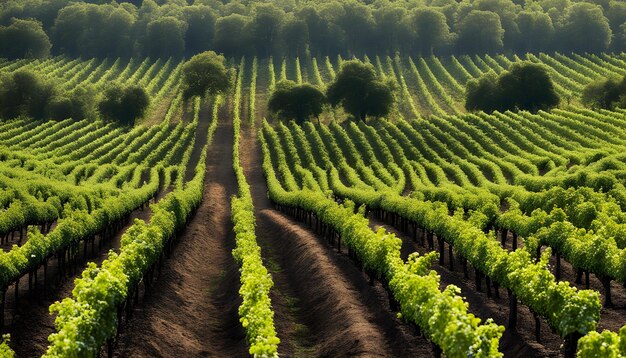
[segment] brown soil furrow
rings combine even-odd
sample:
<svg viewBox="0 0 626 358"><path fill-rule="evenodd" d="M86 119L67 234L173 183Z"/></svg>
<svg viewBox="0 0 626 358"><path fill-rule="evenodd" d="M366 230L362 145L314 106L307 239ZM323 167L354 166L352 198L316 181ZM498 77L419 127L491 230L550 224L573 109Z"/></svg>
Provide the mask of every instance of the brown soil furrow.
<svg viewBox="0 0 626 358"><path fill-rule="evenodd" d="M241 301L238 294L239 280L238 270L231 253L234 246L234 236L230 219L230 197L237 192L236 182L232 168L232 126L227 116L220 116L220 121L208 153L206 179L202 204L180 237L169 258L164 263L161 274L146 298L135 307L134 316L124 328L117 341L116 357L199 357L204 356L227 357L242 357L247 355L244 336L238 320L237 309ZM197 140L196 146L202 143Z"/></svg>
<svg viewBox="0 0 626 358"><path fill-rule="evenodd" d="M506 289L500 288L500 298L487 297L484 280L481 286L482 292L477 290L473 269L468 263L469 279L464 279L462 265L454 253L454 270L450 270L449 264L448 245L445 244L444 252L445 260L445 265L436 264L432 267L441 277L440 285L442 289L451 284L461 288L461 294L469 305L469 311L484 321L491 317L496 323L505 327L505 331L500 342L500 351L504 353L505 357L556 357L561 356L560 346L564 341L557 335L552 333L545 320L541 319L541 342L537 342L534 335L535 325L534 317L527 307L520 303L518 305L518 317L517 330L508 329L509 305L509 300ZM402 256L405 260L410 253L417 252L424 255L430 251L426 248L413 241L411 237L378 219L372 213L370 217L370 226L376 230L381 227L385 228L388 232L393 233L402 240ZM435 238L435 250L438 250L437 242Z"/></svg>
<svg viewBox="0 0 626 358"><path fill-rule="evenodd" d="M272 272L275 285L271 293L277 331L281 343L278 353L284 356L347 356L351 355L368 356L432 356L431 346L422 338L418 338L412 328L401 323L390 309L386 294L379 284L369 286L367 279L345 255L335 253L322 239L307 228L274 209L267 197L267 188L261 167L260 149L256 142L256 136L247 133L242 140L242 161L251 187L257 215L257 236L266 264Z"/></svg>

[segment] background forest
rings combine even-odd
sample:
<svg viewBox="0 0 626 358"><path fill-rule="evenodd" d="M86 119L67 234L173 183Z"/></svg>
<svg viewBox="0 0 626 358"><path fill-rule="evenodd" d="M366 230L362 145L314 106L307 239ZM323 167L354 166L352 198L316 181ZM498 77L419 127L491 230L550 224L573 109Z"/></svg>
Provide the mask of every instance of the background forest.
<svg viewBox="0 0 626 358"><path fill-rule="evenodd" d="M386 0L364 1L279 0L275 1L163 0L128 1L9 0L0 4L0 57L12 58L29 57L44 57L50 54L89 57L122 57L141 56L182 58L207 50L214 50L229 56L254 55L265 57L272 56L393 54L399 51L405 54L450 54L518 52L587 52L622 51L626 49L626 2L611 0L424 0L394 1Z"/></svg>

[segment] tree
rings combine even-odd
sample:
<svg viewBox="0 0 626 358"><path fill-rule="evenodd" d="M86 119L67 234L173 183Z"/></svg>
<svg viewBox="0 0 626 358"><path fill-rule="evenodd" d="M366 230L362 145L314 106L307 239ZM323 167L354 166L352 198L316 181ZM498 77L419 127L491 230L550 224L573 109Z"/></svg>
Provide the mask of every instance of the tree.
<svg viewBox="0 0 626 358"><path fill-rule="evenodd" d="M286 21L281 30L281 37L285 53L290 56L297 57L305 55L306 50L309 37L308 26L303 20L292 18Z"/></svg>
<svg viewBox="0 0 626 358"><path fill-rule="evenodd" d="M5 119L11 119L21 116L25 116L37 119L45 119L47 110L50 103L57 92L53 83L35 72L24 70L20 70L0 77L0 116Z"/></svg>
<svg viewBox="0 0 626 358"><path fill-rule="evenodd" d="M414 45L420 54L425 55L431 55L436 48L440 48L446 46L452 38L448 24L447 24L445 15L441 12L432 8L417 8L411 15L410 21L412 29L414 33Z"/></svg>
<svg viewBox="0 0 626 358"><path fill-rule="evenodd" d="M550 77L544 66L532 63L514 64L509 70L504 72L497 77L492 72L477 80L473 80L468 83L466 91L466 109L471 111L480 110L487 112L513 110L527 110L533 112L550 109L556 106L560 101Z"/></svg>
<svg viewBox="0 0 626 358"><path fill-rule="evenodd" d="M626 77L621 79L617 78L609 78L592 82L584 88L581 98L582 103L588 106L596 109L600 108L605 109L612 109L618 106L623 107L626 103Z"/></svg>
<svg viewBox="0 0 626 358"><path fill-rule="evenodd" d="M0 57L11 59L26 58L45 58L50 54L51 44L47 35L44 31L40 22L33 20L12 19L10 26L0 26Z"/></svg>
<svg viewBox="0 0 626 358"><path fill-rule="evenodd" d="M256 48L257 54L269 57L275 50L278 44L278 39L285 15L284 11L278 8L273 3L256 3L254 6L251 20L247 25L246 32L250 37L251 44Z"/></svg>
<svg viewBox="0 0 626 358"><path fill-rule="evenodd" d="M498 14L490 11L485 11L473 10L458 24L458 32L457 47L461 52L470 53L493 53L499 51L503 46L504 29L502 27Z"/></svg>
<svg viewBox="0 0 626 358"><path fill-rule="evenodd" d="M212 47L217 17L214 11L209 6L201 5L196 5L192 6L184 7L184 14L188 25L185 38L186 53L190 55L196 54L208 50Z"/></svg>
<svg viewBox="0 0 626 358"><path fill-rule="evenodd" d="M57 96L52 99L47 111L47 117L54 120L60 120L70 118L77 120L80 120L88 118L95 118L96 110L97 97L95 88L93 86L84 84L79 86L66 95L62 96Z"/></svg>
<svg viewBox="0 0 626 358"><path fill-rule="evenodd" d="M343 12L338 14L336 20L336 24L342 29L346 36L346 40L349 50L356 53L364 54L375 50L375 47L371 40L374 36L375 24L371 8L359 2L343 2Z"/></svg>
<svg viewBox="0 0 626 358"><path fill-rule="evenodd" d="M147 36L144 44L147 54L152 57L162 58L175 57L182 57L185 49L185 42L184 38L187 26L186 23L172 16L165 16L157 19L149 23L147 27Z"/></svg>
<svg viewBox="0 0 626 358"><path fill-rule="evenodd" d="M512 0L475 0L473 4L473 10L489 11L497 14L500 20L501 26L504 31L503 38L503 46L510 48L514 48L520 37L519 29L516 20L516 14L521 10L521 6L516 5Z"/></svg>
<svg viewBox="0 0 626 358"><path fill-rule="evenodd" d="M136 18L135 12L130 13L123 6L86 4L82 3L72 3L60 11L52 31L55 52L74 56L97 57L120 56L127 57L131 56L134 43L132 33Z"/></svg>
<svg viewBox="0 0 626 358"><path fill-rule="evenodd" d="M138 86L131 85L129 86L124 86L120 84L113 84L105 90L103 98L98 104L98 109L104 120L116 122L128 126L133 126L136 120L142 117L147 109L150 101L148 95L144 89Z"/></svg>
<svg viewBox="0 0 626 358"><path fill-rule="evenodd" d="M297 17L306 22L309 34L309 39L310 51L317 56L335 54L342 52L345 47L345 32L336 24L331 19L331 15L344 10L339 3L333 2L314 7L310 5L306 5L298 12Z"/></svg>
<svg viewBox="0 0 626 358"><path fill-rule="evenodd" d="M546 110L557 106L560 100L547 70L543 65L531 63L520 63L514 65L506 72L500 75L498 80L501 102L504 106L503 110L512 109L527 110L533 112L540 110Z"/></svg>
<svg viewBox="0 0 626 358"><path fill-rule="evenodd" d="M492 112L500 108L500 104L498 102L499 93L497 83L497 77L494 72L490 72L478 79L476 79L469 81L466 87L466 95L465 106L468 111L477 111L481 110L485 112Z"/></svg>
<svg viewBox="0 0 626 358"><path fill-rule="evenodd" d="M226 92L230 87L230 74L225 65L225 60L223 56L219 55L212 51L208 51L194 56L183 65L183 70L184 95L186 99L196 96L202 96L206 94L213 95Z"/></svg>
<svg viewBox="0 0 626 358"><path fill-rule="evenodd" d="M535 51L547 50L551 44L555 31L552 20L547 14L536 11L522 11L517 16L517 22L520 34L519 39L519 50L526 52Z"/></svg>
<svg viewBox="0 0 626 358"><path fill-rule="evenodd" d="M365 64L357 60L351 60L343 63L334 80L327 89L327 97L330 104L334 107L341 105L346 112L363 121L365 121L368 115L379 117L387 115L390 111L395 101L394 93L395 85L391 82L386 81L384 82L377 78L376 72L371 64Z"/></svg>
<svg viewBox="0 0 626 358"><path fill-rule="evenodd" d="M560 30L560 42L563 50L577 52L594 52L598 53L606 50L610 45L612 34L608 19L604 16L603 11L601 6L582 2L572 4L567 10L563 25Z"/></svg>
<svg viewBox="0 0 626 358"><path fill-rule="evenodd" d="M35 19L42 23L43 29L47 31L53 24L60 10L68 5L68 0L49 0L45 1L37 0L5 0L1 2L0 9L0 24L10 24L11 19L15 18L22 19Z"/></svg>
<svg viewBox="0 0 626 358"><path fill-rule="evenodd" d="M313 117L319 118L319 116L323 111L324 104L326 103L326 99L323 93L318 88L308 84L297 85L294 81L284 80L278 82L275 89L271 95L268 104L268 109L272 112L286 119L295 119L300 123Z"/></svg>
<svg viewBox="0 0 626 358"><path fill-rule="evenodd" d="M410 26L406 20L407 14L406 8L399 6L395 6L388 4L375 10L373 14L376 25L375 30L377 34L376 41L378 45L376 51L381 52L393 53L396 51L405 51L409 49L412 39Z"/></svg>
<svg viewBox="0 0 626 358"><path fill-rule="evenodd" d="M214 43L216 50L220 52L238 56L246 54L247 46L245 42L244 29L248 22L248 18L245 16L237 14L233 14L219 18L216 23Z"/></svg>

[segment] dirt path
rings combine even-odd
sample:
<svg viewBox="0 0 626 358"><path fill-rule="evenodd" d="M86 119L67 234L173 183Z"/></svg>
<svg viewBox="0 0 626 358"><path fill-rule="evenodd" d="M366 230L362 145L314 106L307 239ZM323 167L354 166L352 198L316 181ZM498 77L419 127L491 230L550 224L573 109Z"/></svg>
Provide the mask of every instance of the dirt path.
<svg viewBox="0 0 626 358"><path fill-rule="evenodd" d="M169 259L165 261L161 275L152 288L152 293L136 306L133 317L117 339L115 357L243 357L247 355L244 337L238 320L237 311L240 301L238 293L239 281L238 269L230 253L235 244L230 217L230 196L236 193L236 183L232 166L232 126L227 116L222 115L212 143L209 147L203 202L176 245Z"/></svg>
<svg viewBox="0 0 626 358"><path fill-rule="evenodd" d="M493 318L496 323L506 327L500 343L500 351L504 353L504 357L561 357L559 345L563 342L558 335L552 333L546 322L542 318L541 329L542 342L536 342L534 335L534 317L527 307L520 303L518 307L518 319L517 332L507 328L509 309L509 302L506 289L500 289L500 298L488 298L485 292L484 281L482 287L483 291L478 293L472 269L468 267L470 279L463 278L462 264L455 255L454 262L454 270L450 270L449 265L448 245L445 243L445 265L435 264L432 268L441 276L441 289L452 283L462 289L461 294L469 304L469 311L482 319ZM402 250L402 256L405 260L410 253L417 252L424 254L430 251L412 241L412 238L380 220L372 213L369 218L371 228L376 229L383 227L389 232L393 233L403 241ZM437 240L435 239L435 250L437 250Z"/></svg>
<svg viewBox="0 0 626 358"><path fill-rule="evenodd" d="M275 321L278 335L281 340L278 352L284 356L403 356L432 356L430 345L422 338L418 338L411 328L399 322L394 313L389 310L386 294L380 285L370 286L365 277L345 255L337 254L310 230L287 216L273 209L267 197L267 188L261 167L262 161L259 147L254 136L247 132L242 139L242 159L247 178L251 186L257 220L257 237L267 266L272 273L275 285L271 293L272 305L276 314Z"/></svg>
<svg viewBox="0 0 626 358"><path fill-rule="evenodd" d="M103 242L101 248L96 241L93 252L90 244L87 248L87 262L79 265L75 274L59 276L58 260L55 258L49 262L47 278L46 296L44 300L43 281L44 272L42 268L37 272L39 285L37 289L32 291L32 295L28 296L28 278L20 280L18 305L16 310L15 299L15 286L10 287L7 293L7 305L5 317L6 322L10 324L8 332L11 336L10 346L15 352L17 357L37 357L42 355L48 347L47 337L55 330L54 322L55 316L49 313L49 306L54 302L71 296L75 279L80 277L88 262L95 262L98 266L107 258L110 250L119 251L122 236L133 223L134 219L149 220L151 216L151 209L147 205L143 210L139 209L132 212L129 220L121 229L117 231L114 237ZM80 245L78 257L82 259L84 252L84 246ZM157 200L164 196L166 192L162 192L157 196Z"/></svg>

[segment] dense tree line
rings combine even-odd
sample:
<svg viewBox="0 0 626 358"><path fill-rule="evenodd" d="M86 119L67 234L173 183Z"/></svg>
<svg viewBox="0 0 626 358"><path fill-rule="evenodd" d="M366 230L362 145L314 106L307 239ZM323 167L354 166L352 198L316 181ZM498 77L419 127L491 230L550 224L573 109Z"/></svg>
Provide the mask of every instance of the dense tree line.
<svg viewBox="0 0 626 358"><path fill-rule="evenodd" d="M70 118L78 120L100 116L103 120L116 122L125 125L134 125L135 120L143 116L150 103L148 95L143 88L136 86L126 86L112 82L100 96L92 85L80 85L70 90L65 89L57 82L39 73L26 70L21 70L0 76L0 118L7 119L22 117L27 117L39 120L61 120Z"/></svg>
<svg viewBox="0 0 626 358"><path fill-rule="evenodd" d="M626 2L619 0L364 0L305 1L287 0L270 1L172 0L143 0L125 1L93 0L86 2L63 0L6 0L0 6L0 36L9 27L25 33L22 37L34 39L22 45L21 54L41 57L47 54L46 34L52 44L52 53L88 57L146 56L161 57L188 57L206 50L215 50L228 56L251 55L361 55L367 53L393 54L397 51L415 54L483 53L488 52L589 51L626 50ZM0 47L0 57L16 56L10 50ZM13 18L36 20L27 26Z"/></svg>

